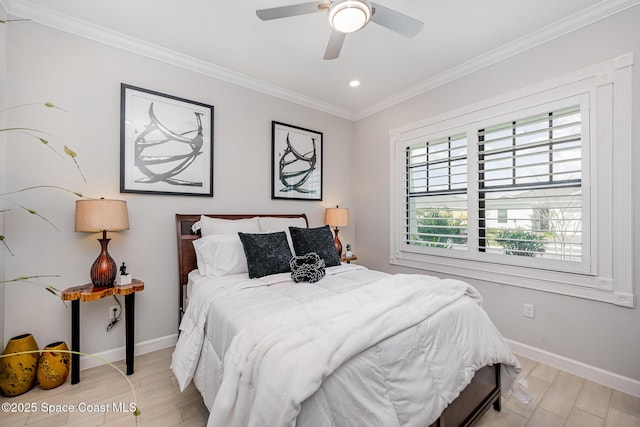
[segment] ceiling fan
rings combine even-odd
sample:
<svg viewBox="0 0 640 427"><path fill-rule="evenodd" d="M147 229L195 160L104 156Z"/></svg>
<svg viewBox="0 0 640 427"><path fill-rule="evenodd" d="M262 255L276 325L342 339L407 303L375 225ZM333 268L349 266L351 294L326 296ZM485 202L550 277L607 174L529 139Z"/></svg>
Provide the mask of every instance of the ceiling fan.
<svg viewBox="0 0 640 427"><path fill-rule="evenodd" d="M329 23L332 28L330 38L324 56L325 61L338 58L346 35L364 28L371 21L407 37L412 37L418 34L423 26L423 22L368 0L329 0L319 2L317 1L264 9L256 11L257 16L263 21L313 13L327 10Z"/></svg>

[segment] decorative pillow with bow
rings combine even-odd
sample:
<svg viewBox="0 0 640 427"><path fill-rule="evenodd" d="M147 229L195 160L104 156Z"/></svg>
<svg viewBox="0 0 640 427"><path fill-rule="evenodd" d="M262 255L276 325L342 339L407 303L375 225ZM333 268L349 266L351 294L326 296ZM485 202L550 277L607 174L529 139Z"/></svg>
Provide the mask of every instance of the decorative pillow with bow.
<svg viewBox="0 0 640 427"><path fill-rule="evenodd" d="M291 277L294 282L306 282L313 283L322 279L325 275L325 262L316 252L311 252L301 256L292 257L290 261L291 272L292 270Z"/></svg>

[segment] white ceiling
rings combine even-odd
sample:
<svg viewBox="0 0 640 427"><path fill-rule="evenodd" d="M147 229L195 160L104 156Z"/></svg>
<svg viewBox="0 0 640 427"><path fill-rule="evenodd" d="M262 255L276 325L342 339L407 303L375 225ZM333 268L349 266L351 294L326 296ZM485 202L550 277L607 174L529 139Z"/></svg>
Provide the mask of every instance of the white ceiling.
<svg viewBox="0 0 640 427"><path fill-rule="evenodd" d="M330 32L325 12L270 21L260 21L254 10L298 3L307 0L108 0L0 0L9 14L32 19L37 22L172 63L241 85L351 119L357 119L473 71L640 3L640 0L451 0L447 1L401 0L376 0L381 4L425 22L422 32L411 40L373 23L356 33L348 34L339 59L328 61L322 59ZM357 88L349 88L348 81L358 79L363 83Z"/></svg>

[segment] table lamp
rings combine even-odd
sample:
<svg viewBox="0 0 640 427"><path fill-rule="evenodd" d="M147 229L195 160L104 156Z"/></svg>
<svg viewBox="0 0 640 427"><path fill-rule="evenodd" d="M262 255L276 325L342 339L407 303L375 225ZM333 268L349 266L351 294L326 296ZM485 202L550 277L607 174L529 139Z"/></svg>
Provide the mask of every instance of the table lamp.
<svg viewBox="0 0 640 427"><path fill-rule="evenodd" d="M338 235L339 231L338 227L343 227L349 225L349 210L344 208L340 208L337 206L334 208L327 208L325 212L325 224L327 224L334 227L334 243L339 256L343 255L342 254L342 244L339 239Z"/></svg>
<svg viewBox="0 0 640 427"><path fill-rule="evenodd" d="M110 200L102 198L100 199L85 199L76 201L75 218L75 232L102 232L102 238L97 240L101 243L101 251L98 257L93 264L90 271L91 280L94 286L99 287L110 287L114 285L117 272L117 267L115 262L108 252L107 247L109 240L106 236L106 231L117 231L129 229L127 206L126 201L118 200Z"/></svg>

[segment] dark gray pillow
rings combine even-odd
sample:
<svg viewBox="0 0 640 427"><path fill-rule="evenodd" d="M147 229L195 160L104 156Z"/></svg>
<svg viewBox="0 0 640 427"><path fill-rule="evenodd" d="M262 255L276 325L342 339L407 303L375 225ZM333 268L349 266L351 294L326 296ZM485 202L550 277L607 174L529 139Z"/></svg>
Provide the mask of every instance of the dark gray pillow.
<svg viewBox="0 0 640 427"><path fill-rule="evenodd" d="M291 237L296 255L302 255L313 252L317 253L325 262L326 267L341 265L340 259L335 246L332 233L328 224L326 226L315 228L309 228L289 227Z"/></svg>
<svg viewBox="0 0 640 427"><path fill-rule="evenodd" d="M239 232L238 234L242 243L247 260L248 273L250 278L257 278L273 274L287 272L291 271L289 263L292 256L285 232L253 234Z"/></svg>

